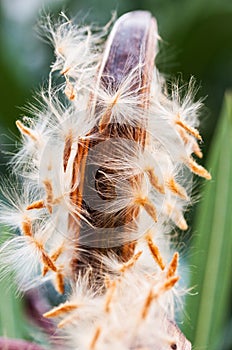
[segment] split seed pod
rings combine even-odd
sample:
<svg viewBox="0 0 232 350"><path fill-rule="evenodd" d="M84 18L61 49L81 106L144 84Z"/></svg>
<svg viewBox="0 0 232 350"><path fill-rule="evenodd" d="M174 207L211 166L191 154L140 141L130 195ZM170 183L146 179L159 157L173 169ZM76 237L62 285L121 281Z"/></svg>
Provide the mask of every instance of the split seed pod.
<svg viewBox="0 0 232 350"><path fill-rule="evenodd" d="M104 46L103 41L109 26L91 33L91 27L79 27L65 17L57 24L48 23L46 30L55 47L56 60L52 66L48 90L42 92L43 103L33 110L34 118L26 118L16 123L23 137L22 148L12 161L17 180L22 185L17 197L15 191L4 193L8 203L1 203L0 220L13 229L17 228L20 235L9 240L1 246L0 267L5 275L10 269L15 272L20 289L24 290L35 287L45 281L50 281L58 293L65 295L66 301L45 313L44 317L54 319L67 349L96 350L188 349L192 346L184 337L175 324L175 302L178 297L178 269L179 253L172 251L169 234L176 226L182 230L187 230L188 226L183 214L190 200L192 172L209 179L211 175L203 167L197 164L192 155L202 156L198 142L202 140L197 129L201 102L193 102L194 84L192 79L184 96L178 85L173 85L171 95L167 92L165 81L154 65L159 39L156 22L149 12L135 11L124 15L116 21ZM57 69L64 78L64 86L53 88L53 77Z"/></svg>

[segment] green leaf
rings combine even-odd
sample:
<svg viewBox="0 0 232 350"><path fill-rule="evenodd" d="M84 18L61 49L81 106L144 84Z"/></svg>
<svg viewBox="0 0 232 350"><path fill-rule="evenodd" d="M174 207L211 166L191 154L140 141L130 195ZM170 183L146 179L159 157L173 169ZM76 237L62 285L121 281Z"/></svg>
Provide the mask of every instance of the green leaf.
<svg viewBox="0 0 232 350"><path fill-rule="evenodd" d="M184 331L187 337L192 341L194 346L198 348L215 350L220 348L219 342L226 323L229 311L231 284L232 250L232 137L232 94L228 93L225 98L223 109L212 143L207 166L212 175L212 180L205 185L197 212L196 220L194 228L193 249L189 264L191 268L191 286L196 286L197 293L199 294L187 297L186 306L186 313L188 317L184 324Z"/></svg>
<svg viewBox="0 0 232 350"><path fill-rule="evenodd" d="M3 280L0 281L0 336L3 336L13 338L23 338L25 335L26 325L23 313L23 303L22 298L16 295L16 289L14 284L10 276L6 276ZM0 244L7 238L8 235L1 226Z"/></svg>
<svg viewBox="0 0 232 350"><path fill-rule="evenodd" d="M22 303L20 299L15 297L15 292L12 288L12 281L8 278L5 280L0 282L1 295L0 312L0 335L11 338L23 338L24 334L22 325L24 316L23 315Z"/></svg>

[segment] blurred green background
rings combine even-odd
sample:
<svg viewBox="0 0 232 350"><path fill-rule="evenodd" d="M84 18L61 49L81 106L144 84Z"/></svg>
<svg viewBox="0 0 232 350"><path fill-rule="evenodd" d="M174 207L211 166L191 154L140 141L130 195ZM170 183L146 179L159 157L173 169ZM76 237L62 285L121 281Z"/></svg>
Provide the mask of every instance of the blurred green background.
<svg viewBox="0 0 232 350"><path fill-rule="evenodd" d="M50 64L53 60L52 49L39 38L36 32L37 22L41 15L48 12L58 15L61 10L65 10L68 15L83 19L87 22L93 22L97 24L105 24L111 17L112 11L116 10L118 15L130 11L138 9L150 10L157 19L162 40L161 45L161 51L157 58L157 65L167 78L173 78L181 75L183 81L188 81L191 75L195 77L200 88L199 95L205 97L205 110L202 116L201 131L204 140L203 149L206 159L219 117L225 92L232 89L232 0L226 0L106 0L1 0L0 7L0 40L1 44L0 59L0 94L1 98L0 109L0 170L4 174L10 151L15 149L15 135L18 135L15 125L16 118L24 112L19 109L32 99L33 90L39 88L47 79ZM231 337L232 332L230 319L231 299L227 297L224 319L224 330L225 340L221 346L223 350L231 349L232 342ZM192 341L194 337L194 328L189 320L187 326L187 333ZM204 219L206 227L209 226L211 218L206 215ZM229 271L229 288L231 292L231 265ZM232 230L229 226L227 235L232 235ZM223 147L222 143L218 142L216 147ZM219 272L223 276L223 270ZM232 263L230 258L228 264ZM232 137L229 132L228 137Z"/></svg>

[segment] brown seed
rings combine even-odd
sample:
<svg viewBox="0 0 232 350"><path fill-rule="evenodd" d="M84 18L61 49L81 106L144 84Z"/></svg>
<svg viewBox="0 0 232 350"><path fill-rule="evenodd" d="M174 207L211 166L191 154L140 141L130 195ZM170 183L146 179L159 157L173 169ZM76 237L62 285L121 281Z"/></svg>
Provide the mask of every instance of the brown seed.
<svg viewBox="0 0 232 350"><path fill-rule="evenodd" d="M126 270L132 268L135 264L137 260L138 260L142 253L142 251L140 251L134 255L130 260L123 264L124 265L120 268L120 272L124 273Z"/></svg>
<svg viewBox="0 0 232 350"><path fill-rule="evenodd" d="M101 331L101 327L97 327L96 329L93 337L90 344L90 350L94 350L96 346L98 340L100 336L102 329Z"/></svg>
<svg viewBox="0 0 232 350"><path fill-rule="evenodd" d="M68 313L74 311L78 308L78 305L75 303L67 302L63 304L61 304L58 306L49 311L42 315L46 318L53 318L61 316L63 314Z"/></svg>
<svg viewBox="0 0 232 350"><path fill-rule="evenodd" d="M178 266L178 262L179 256L178 252L175 252L173 256L172 260L169 266L168 265L168 269L167 272L166 277L169 278L173 276L174 276Z"/></svg>
<svg viewBox="0 0 232 350"><path fill-rule="evenodd" d="M38 209L45 208L45 204L43 200L39 200L32 203L33 204L28 205L26 209L29 210Z"/></svg>
<svg viewBox="0 0 232 350"><path fill-rule="evenodd" d="M210 174L204 167L198 164L191 158L189 158L188 162L187 160L187 165L192 171L193 172L198 175L208 180L212 179Z"/></svg>
<svg viewBox="0 0 232 350"><path fill-rule="evenodd" d="M25 126L24 125L21 121L17 120L16 123L16 125L21 133L29 137L35 142L37 141L37 138L34 133L31 129Z"/></svg>
<svg viewBox="0 0 232 350"><path fill-rule="evenodd" d="M176 195L180 197L182 199L187 200L189 199L187 194L184 188L176 182L174 178L170 178L167 182L167 185L170 190Z"/></svg>
<svg viewBox="0 0 232 350"><path fill-rule="evenodd" d="M176 119L176 124L183 128L184 129L190 134L199 140L202 141L201 135L199 134L198 130L194 128L189 126L184 122L181 120L179 116L178 117L177 121Z"/></svg>
<svg viewBox="0 0 232 350"><path fill-rule="evenodd" d="M148 244L148 246L152 255L154 259L157 263L161 269L162 270L166 269L165 268L165 265L162 257L159 250L158 246L155 245L152 240L150 233L148 233L145 237L146 240Z"/></svg>

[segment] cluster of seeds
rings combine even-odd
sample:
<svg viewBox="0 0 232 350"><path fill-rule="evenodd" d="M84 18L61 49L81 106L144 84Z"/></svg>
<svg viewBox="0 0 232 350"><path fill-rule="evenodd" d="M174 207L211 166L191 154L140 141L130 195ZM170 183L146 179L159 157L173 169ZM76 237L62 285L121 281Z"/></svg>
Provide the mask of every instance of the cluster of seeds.
<svg viewBox="0 0 232 350"><path fill-rule="evenodd" d="M54 46L56 59L51 68L48 90L42 91L40 102L30 110L33 117L24 117L15 123L22 135L22 147L11 161L14 185L8 183L3 190L6 200L1 202L0 221L18 232L1 246L0 253L0 268L3 276L13 270L20 289L26 290L48 281L52 283L58 293L65 294L67 301L47 312L44 317L55 319L67 349L94 350L114 349L127 350L164 349L181 347L178 330L173 323L175 302L178 298L176 284L179 253L172 252L169 233L176 227L186 231L188 227L183 214L190 201L192 173L210 180L210 174L194 160L193 156L202 157L198 141L202 141L197 129L200 110L202 106L201 101L194 102L194 82L190 81L185 95L177 83L168 89L164 79L153 65L159 39L155 20L146 12L136 12L125 15L116 22L105 46L104 39L111 24L101 30L78 26L65 17L55 26L49 20L45 30ZM63 84L53 87L58 70L63 78ZM132 47L125 47L126 39L131 43Z"/></svg>

